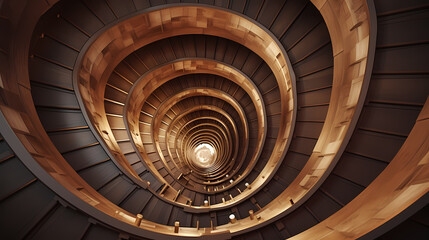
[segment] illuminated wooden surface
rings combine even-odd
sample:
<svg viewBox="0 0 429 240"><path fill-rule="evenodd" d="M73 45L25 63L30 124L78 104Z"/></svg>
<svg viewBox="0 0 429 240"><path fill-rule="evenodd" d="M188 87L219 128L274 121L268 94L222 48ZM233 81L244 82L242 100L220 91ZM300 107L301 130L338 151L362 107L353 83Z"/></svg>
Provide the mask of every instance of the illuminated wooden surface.
<svg viewBox="0 0 429 240"><path fill-rule="evenodd" d="M204 110L202 109L208 110L212 110L222 115L227 119L228 119L229 123L232 127L233 137L235 140L235 145L238 146L239 144L238 134L237 127L231 116L222 109L218 107L212 106L195 106L182 113L175 117L165 133L165 139L167 139L167 146L166 146L169 156L172 156L171 148L176 148L177 142L177 135L176 140L174 144L170 144L170 138L172 127L186 115L195 111ZM224 122L222 122L215 118L211 117L199 117L201 118L194 119L182 125L177 131L179 134L183 128L187 125L191 123L200 119L210 119L218 121L229 133L230 131ZM181 161L180 158L180 154L175 154L178 158L178 162L174 161L174 163L178 168ZM235 148L234 154L232 157L236 159L238 154L238 148ZM242 154L238 161L243 161L246 154ZM247 147L245 147L243 152L247 152ZM205 183L208 185L213 184L217 184L213 182L214 183ZM241 119L242 125L244 123L244 119ZM203 183L201 180L200 183ZM228 169L225 170L228 171Z"/></svg>
<svg viewBox="0 0 429 240"><path fill-rule="evenodd" d="M12 120L16 122L11 123L15 129L16 130L21 133L27 133L30 131L35 131L33 130L35 129L31 128L30 129L26 128L26 124L28 124L28 120L26 118L23 122L22 120L22 116L26 113L20 112L17 115L16 109L7 109L7 108L3 106L2 108L6 113L7 111L9 119L14 119ZM350 18L349 21L344 21L348 27L352 26L352 28L358 25L358 24L354 25L353 20L354 22L353 18ZM338 47L336 52L336 56L340 56L344 51L343 49L337 50L339 49ZM36 149L41 150L39 145L37 147L37 142L32 139L30 140L34 142L34 146L36 146ZM420 193L425 191L424 187L420 188L421 186L416 188ZM358 94L359 95L356 91L360 91L358 90L353 90L353 94L351 90L350 92L350 96ZM6 89L10 88L12 84L11 83L6 81ZM324 1L318 5L321 8L326 5L326 1ZM423 172L422 174L418 176L423 176L424 180L426 175L427 177L427 172ZM413 138L415 139L421 139L425 137L425 135L421 135L418 137ZM348 7L349 7L354 9L355 7L347 1ZM27 147L31 149L33 145L29 144L26 144ZM33 154L43 154L43 149L41 152L35 153ZM351 100L350 101L352 107L353 109L353 100ZM17 100L12 98L7 98L9 100L13 100L11 101ZM422 166L426 162L428 161L426 159L425 161L421 160L423 161ZM388 212L383 212L382 217L386 216L384 214ZM340 60L336 60L336 64L338 67L338 61ZM420 121L422 121L427 118L421 118ZM426 127L423 128L423 130L427 129L427 126L425 125ZM356 84L359 85L359 79ZM333 139L337 140L340 138L335 138ZM118 218L122 218L120 214ZM334 235L330 235L330 237L336 236ZM358 231L365 231L363 230L355 230ZM338 2L333 1L332 0L335 4ZM344 55L343 58L347 58ZM360 63L358 59L357 63ZM412 196L410 198L414 197L416 196ZM326 229L322 231L327 231ZM345 237L343 236L341 234L341 237ZM352 99L353 97L348 98ZM357 51L355 52L359 52L361 51ZM425 146L426 148L427 150L427 146ZM392 209L391 207L389 211ZM368 228L367 226L364 228ZM358 23L360 24L359 20ZM337 235L339 238L340 236ZM341 231L343 231L342 228ZM338 75L337 73L336 76Z"/></svg>
<svg viewBox="0 0 429 240"><path fill-rule="evenodd" d="M359 195L343 208L338 211L333 215L317 225L300 234L290 238L294 240L308 239L318 235L318 239L357 239L380 226L400 213L429 192L429 98L428 98L409 136L395 157L382 173Z"/></svg>
<svg viewBox="0 0 429 240"><path fill-rule="evenodd" d="M52 143L38 120L29 88L28 80L28 72L24 71L18 78L7 78L4 84L3 92L12 92L17 95L6 95L6 100L1 107L11 125L24 145L43 168L59 183L82 201L86 202L97 209L108 215L131 225L135 225L135 216L121 209L103 197L86 183L70 166L64 159ZM282 106L282 121L286 121L290 124L282 124L279 141L276 146L277 151L286 147L285 142L289 135L293 110L292 83L283 54L266 32L254 26L247 20L219 10L214 10L222 13L211 18L217 17L220 25L208 29L200 20L197 27L192 16L196 17L197 9L201 10L198 17L204 20L207 13L211 9L190 7L188 12L179 8L172 11L173 15L178 14L185 18L183 22L189 25L185 27L183 32L179 32L177 26L171 25L173 34L182 34L200 32L203 27L206 33L217 35L217 31L247 45L252 45L250 38L254 38L257 42L252 48L266 58L270 66L274 69L283 93ZM127 46L126 50L117 55L110 55L104 50L105 56L98 55L93 52L87 53L93 61L83 60L83 66L91 68L94 72L93 79L104 81L119 60L123 58L139 44L130 47L130 35L118 32L118 28L112 28L108 33L102 36L93 46L97 51L101 51L102 46L108 46L110 50L117 50ZM86 104L88 112L97 112L102 105L93 105L94 102L103 102L103 91L94 91L98 94L93 94L88 91L105 85L93 82L92 88L86 88L84 78L89 77L88 73L80 72L81 96L87 100ZM151 223L143 219L140 227L147 230L169 235L174 234L174 227ZM155 29L160 29L159 15L161 11L154 11L149 16L154 24L154 29L149 29L161 37L167 37L165 33L169 26L162 24L163 31L156 32ZM205 233L205 229L180 228L180 236L200 236ZM29 59L25 48L22 54L17 54L15 61L20 62L20 58ZM140 46L157 39L145 34L144 42L139 42ZM134 23L140 26L142 21L145 16L141 15L133 19ZM18 103L17 96L27 104L23 106L16 106L12 103ZM108 41L112 37L124 37L124 41ZM96 124L105 124L102 119L90 119ZM117 161L126 169L130 169L119 157ZM149 30L136 27L138 37L142 36L142 30ZM211 234L225 234L223 230L213 230ZM102 135L108 144L111 138ZM162 11L162 14L170 14L170 10ZM118 61L111 61L112 56ZM246 37L246 33L253 33ZM96 64L91 67L91 62ZM237 25L237 21L242 21ZM131 169L130 174L134 174Z"/></svg>
<svg viewBox="0 0 429 240"><path fill-rule="evenodd" d="M286 149L290 142L289 134L294 123L292 119L296 112L293 94L293 81L288 69L288 65L284 51L270 35L258 26L246 19L228 12L205 7L174 7L151 12L130 18L116 25L100 35L85 52L81 62L83 67L78 72L78 85L88 116L93 112L104 112L103 99L104 87L108 77L116 65L132 51L159 39L184 34L205 34L223 37L240 43L252 50L264 59L273 71L278 83L281 95L281 120L279 132L273 153L268 161L263 178L269 181L278 163L283 157ZM105 120L96 116L91 116L91 122L105 130L110 134ZM109 145L114 147L114 143Z"/></svg>
<svg viewBox="0 0 429 240"><path fill-rule="evenodd" d="M335 157L339 158L343 152L339 152L341 146L345 146L348 142L344 142L347 132L354 129L350 128L353 118L357 118L356 112L359 99L366 95L363 82L365 73L369 46L369 11L365 1L338 1L313 1L314 5L318 8L325 20L332 40L334 59L334 79L329 108L324 126L312 154L304 167L299 174L289 186L275 199L258 212L262 220L250 222L248 218L237 221L240 223L225 227L232 232L239 231L245 226L251 225L256 226L263 222L267 224L269 220L292 211L305 201L321 184L336 164L333 161ZM294 201L295 205L289 203L290 198ZM219 229L223 229L222 225Z"/></svg>
<svg viewBox="0 0 429 240"><path fill-rule="evenodd" d="M156 69L143 76L136 84L128 97L127 102L132 102L127 110L126 117L131 135L135 143L139 148L143 145L140 137L135 134L140 132L139 123L137 120L141 109L147 97L152 92L164 83L173 78L192 73L208 73L222 76L238 84L242 84L244 89L246 90L256 106L259 126L258 133L258 141L256 150L253 154L251 162L244 173L248 173L256 162L261 152L266 133L266 118L265 109L262 98L259 91L255 90L255 86L237 70L216 61L205 59L188 59L186 60L179 60ZM238 111L245 130L249 127L245 115L243 111ZM247 129L243 137L246 141L248 138L248 131ZM244 178L247 174L243 174L240 178ZM157 129L159 125L150 128ZM202 88L200 92L206 92ZM157 143L156 139L153 140Z"/></svg>

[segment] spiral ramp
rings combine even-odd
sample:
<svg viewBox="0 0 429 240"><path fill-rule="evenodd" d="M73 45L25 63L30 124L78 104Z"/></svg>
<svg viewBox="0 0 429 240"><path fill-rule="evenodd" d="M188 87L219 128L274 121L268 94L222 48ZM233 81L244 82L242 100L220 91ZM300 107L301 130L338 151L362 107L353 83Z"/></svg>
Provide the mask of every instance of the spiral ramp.
<svg viewBox="0 0 429 240"><path fill-rule="evenodd" d="M428 199L429 106L427 99L429 91L427 57L429 53L429 3L423 0L405 1L323 1L281 0L194 1L104 0L58 1L52 0L6 1L1 6L0 157L0 226L2 239L356 239L425 239L429 238Z"/></svg>

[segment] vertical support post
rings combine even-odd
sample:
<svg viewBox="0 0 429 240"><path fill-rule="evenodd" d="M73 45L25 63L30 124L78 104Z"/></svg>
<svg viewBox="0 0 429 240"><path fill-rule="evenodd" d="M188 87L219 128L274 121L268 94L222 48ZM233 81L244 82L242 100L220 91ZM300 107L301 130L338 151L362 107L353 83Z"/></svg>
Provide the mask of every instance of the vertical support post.
<svg viewBox="0 0 429 240"><path fill-rule="evenodd" d="M254 218L254 211L253 210L249 210L249 216L252 221Z"/></svg>
<svg viewBox="0 0 429 240"><path fill-rule="evenodd" d="M143 218L143 215L141 214L137 214L136 218L135 223L136 226L140 226L141 222Z"/></svg>
<svg viewBox="0 0 429 240"><path fill-rule="evenodd" d="M175 221L174 226L174 233L178 233L179 231L180 222L179 221Z"/></svg>

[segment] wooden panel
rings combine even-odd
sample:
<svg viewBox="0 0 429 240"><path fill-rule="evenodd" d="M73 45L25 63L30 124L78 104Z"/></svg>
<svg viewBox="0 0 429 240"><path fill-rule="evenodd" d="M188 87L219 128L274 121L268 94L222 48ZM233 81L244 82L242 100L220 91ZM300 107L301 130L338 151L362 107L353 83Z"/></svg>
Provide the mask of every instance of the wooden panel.
<svg viewBox="0 0 429 240"><path fill-rule="evenodd" d="M187 57L196 57L197 54L196 53L195 42L193 41L189 41L192 39L188 36L179 36L178 38L181 42L183 46L185 55Z"/></svg>
<svg viewBox="0 0 429 240"><path fill-rule="evenodd" d="M272 74L270 74L264 81L258 84L258 87L261 92L261 94L263 94L272 89L275 87L278 87L275 76Z"/></svg>
<svg viewBox="0 0 429 240"><path fill-rule="evenodd" d="M227 46L228 48L227 43L228 43L226 39L222 38L218 38L217 41L216 49L215 54L215 59L219 61L223 61L226 52Z"/></svg>
<svg viewBox="0 0 429 240"><path fill-rule="evenodd" d="M73 89L72 82L72 71L63 67L57 65L42 59L38 58L29 59L29 71L31 76L31 80L56 86L65 87L63 88Z"/></svg>
<svg viewBox="0 0 429 240"><path fill-rule="evenodd" d="M140 158L139 158L137 153L133 153L131 154L127 154L126 156L127 160L131 163L129 164L133 164L140 161Z"/></svg>
<svg viewBox="0 0 429 240"><path fill-rule="evenodd" d="M364 186L368 186L384 169L387 165L387 163L364 157L345 152L333 171L336 175L341 176L350 180L360 185Z"/></svg>
<svg viewBox="0 0 429 240"><path fill-rule="evenodd" d="M298 112L297 117L297 121L324 121L328 110L328 106L317 106L319 107L303 108L299 109Z"/></svg>
<svg viewBox="0 0 429 240"><path fill-rule="evenodd" d="M242 68L241 69L247 76L252 77L253 74L258 68L262 63L263 61L259 56L252 52L250 52Z"/></svg>
<svg viewBox="0 0 429 240"><path fill-rule="evenodd" d="M1 163L0 174L0 199L4 199L7 196L26 184L35 178L27 169L21 162L18 158L14 157L6 161Z"/></svg>
<svg viewBox="0 0 429 240"><path fill-rule="evenodd" d="M238 12L243 13L243 11L244 11L247 0L234 0L236 1L231 1L229 8L233 10Z"/></svg>
<svg viewBox="0 0 429 240"><path fill-rule="evenodd" d="M216 214L217 225L223 225L229 223L229 216L231 213L231 211L229 210L226 210L222 211L217 211ZM238 219L238 217L236 214L236 218Z"/></svg>
<svg viewBox="0 0 429 240"><path fill-rule="evenodd" d="M144 163L138 162L133 165L132 166L134 170L135 170L138 175L139 175L148 169L142 164ZM130 160L130 164L134 164L131 162Z"/></svg>
<svg viewBox="0 0 429 240"><path fill-rule="evenodd" d="M250 200L249 200L242 203L238 206L239 216L240 214L241 218L245 218L245 217L249 216L249 210L254 210L256 213L257 208L256 206L252 204Z"/></svg>
<svg viewBox="0 0 429 240"><path fill-rule="evenodd" d="M194 37L196 52L197 52L196 55L198 57L203 58L205 57L206 47L206 42L205 44L206 37L202 35L198 35L194 36Z"/></svg>
<svg viewBox="0 0 429 240"><path fill-rule="evenodd" d="M77 2L71 2L67 3L65 7L64 6L60 12L60 16L70 23L78 28L85 33L89 35L93 35L93 34L104 26L103 22L102 22L82 3L79 1ZM73 14L77 12L80 14Z"/></svg>
<svg viewBox="0 0 429 240"><path fill-rule="evenodd" d="M427 154L428 144L427 140L429 122L427 117L429 101L427 101L414 127L407 140L391 162L386 168L360 195L347 205L325 221L326 225L319 225L294 238L304 238L308 236L313 236L315 233L327 236L338 236L340 228L342 235L347 228L347 234L353 234L357 238L362 237L393 218L414 203L428 192L427 165ZM335 179L331 184L336 184L340 183L339 179ZM347 194L335 198L344 198ZM326 226L334 226L327 230Z"/></svg>
<svg viewBox="0 0 429 240"><path fill-rule="evenodd" d="M206 51L205 55L207 58L214 59L215 54L216 50L217 38L208 36L206 36L206 42L205 40L206 46Z"/></svg>
<svg viewBox="0 0 429 240"><path fill-rule="evenodd" d="M146 52L141 51L137 51L136 54L141 60L145 65L146 67L150 69L155 67L157 65L156 61L152 55L151 56L150 52L144 51ZM177 53L176 54L178 57Z"/></svg>
<svg viewBox="0 0 429 240"><path fill-rule="evenodd" d="M346 150L350 152L373 158L387 162L391 161L399 149L402 145L405 139L404 138L386 135L368 132L366 131L357 131L354 135L349 144Z"/></svg>
<svg viewBox="0 0 429 240"><path fill-rule="evenodd" d="M285 188L285 186L280 183L282 182L277 181L274 179L272 179L267 186L268 190L268 191L273 198L277 197Z"/></svg>
<svg viewBox="0 0 429 240"><path fill-rule="evenodd" d="M15 155L6 142L7 141L2 140L1 142L0 140L0 159L4 159L9 157L13 155ZM2 138L1 134L0 137L1 138Z"/></svg>
<svg viewBox="0 0 429 240"><path fill-rule="evenodd" d="M106 102L105 105L106 113L120 115L124 114L123 113L123 106L114 103L108 102ZM119 140L123 140L125 138L116 138ZM125 139L127 139L126 137Z"/></svg>
<svg viewBox="0 0 429 240"><path fill-rule="evenodd" d="M214 0L214 5L217 6L227 8L229 3L229 0Z"/></svg>
<svg viewBox="0 0 429 240"><path fill-rule="evenodd" d="M381 15L399 11L404 9L406 10L410 8L418 8L423 6L427 6L427 1L423 0L410 0L405 2L403 1L399 1L379 0L374 1L374 2L376 9L378 15Z"/></svg>
<svg viewBox="0 0 429 240"><path fill-rule="evenodd" d="M273 225L272 225L265 227L260 230L262 238L263 239L281 239L281 238L277 229L275 229Z"/></svg>
<svg viewBox="0 0 429 240"><path fill-rule="evenodd" d="M95 189L98 189L108 182L112 180L113 178L119 174L119 171L115 165L110 161L109 161L84 170L79 173L80 176L90 185Z"/></svg>
<svg viewBox="0 0 429 240"><path fill-rule="evenodd" d="M345 205L348 203L360 193L364 188L358 185L346 180L334 175L330 175L325 181L322 185L319 191L327 195L338 203L342 203L340 204Z"/></svg>
<svg viewBox="0 0 429 240"><path fill-rule="evenodd" d="M330 216L340 209L342 206L324 194L320 192L316 192L312 197L305 205L311 213L315 215L314 217L319 221L322 221Z"/></svg>
<svg viewBox="0 0 429 240"><path fill-rule="evenodd" d="M168 219L173 206L157 198L151 198L151 199L142 212L143 216L145 216L152 221L163 224L167 224L168 223Z"/></svg>
<svg viewBox="0 0 429 240"><path fill-rule="evenodd" d="M210 215L208 214L201 214L199 215L198 215L196 219L199 220L199 224L200 228L209 228L211 226L210 221Z"/></svg>
<svg viewBox="0 0 429 240"><path fill-rule="evenodd" d="M377 47L384 47L417 43L422 42L426 42L429 38L429 34L425 26L427 26L429 22L429 10L427 9L413 12L412 14L408 13L398 14L391 16L384 17L379 19L379 25L377 33Z"/></svg>
<svg viewBox="0 0 429 240"><path fill-rule="evenodd" d="M303 38L292 48L288 51L288 55L293 63L304 59L310 54L316 51L326 44L330 44L329 32L324 24L320 24L310 32Z"/></svg>
<svg viewBox="0 0 429 240"><path fill-rule="evenodd" d="M290 150L301 153L306 154L311 154L311 152L312 152L317 140L312 139L300 138L296 138L292 143L290 147Z"/></svg>
<svg viewBox="0 0 429 240"><path fill-rule="evenodd" d="M272 0L270 1L265 1L257 19L257 21L263 25L268 28L270 28L270 27L285 3L285 1L281 0Z"/></svg>
<svg viewBox="0 0 429 240"><path fill-rule="evenodd" d="M326 69L325 69L304 77L299 78L297 82L297 92L299 93L305 91L322 88L322 87L326 87L332 85L333 77L333 68L331 67Z"/></svg>
<svg viewBox="0 0 429 240"><path fill-rule="evenodd" d="M9 22L6 18L2 18L1 20L0 18L0 32L6 36L10 34L10 29ZM6 37L2 37L1 39L0 37L0 48L2 51L3 52L9 52L9 42L10 38Z"/></svg>
<svg viewBox="0 0 429 240"><path fill-rule="evenodd" d="M124 62L128 63L138 74L139 75L143 74L148 71L148 68L146 67L135 53L132 53L134 54L130 54L125 60L124 58ZM170 49L163 46L163 52L165 56L166 49ZM167 58L168 60L168 57Z"/></svg>
<svg viewBox="0 0 429 240"><path fill-rule="evenodd" d="M93 144L98 142L91 131L87 129L83 130L75 130L66 132L54 133L49 134L50 137L53 142L57 148L60 152L65 152L73 150Z"/></svg>
<svg viewBox="0 0 429 240"><path fill-rule="evenodd" d="M318 24L323 21L320 15L317 11L313 4L307 4L300 15L297 18L289 28L287 32L280 40L282 42L286 49L289 49L305 36L310 30ZM316 38L311 40L316 41Z"/></svg>
<svg viewBox="0 0 429 240"><path fill-rule="evenodd" d="M276 89L271 90L267 93L264 95L263 96L265 104L272 103L272 102L280 100L280 92L278 88L274 88Z"/></svg>
<svg viewBox="0 0 429 240"><path fill-rule="evenodd" d="M0 228L5 239L13 239L21 235L25 231L29 230L25 228L27 224L31 224L32 220L39 215L47 205L47 202L51 201L54 196L51 191L40 182L36 181L36 182L26 187L7 199L1 202L0 207L0 221L1 223ZM25 218L21 217L25 215ZM31 201L27 200L31 199Z"/></svg>
<svg viewBox="0 0 429 240"><path fill-rule="evenodd" d="M157 42L156 42L152 44L149 51L151 55L152 55L155 60L156 64L159 65L167 62L167 61L166 57L165 57L161 47L159 43Z"/></svg>
<svg viewBox="0 0 429 240"><path fill-rule="evenodd" d="M100 225L91 225L91 226L85 235L83 239L87 240L98 239L113 240L117 240L119 235L119 233L115 231Z"/></svg>
<svg viewBox="0 0 429 240"><path fill-rule="evenodd" d="M36 57L40 57L47 60L55 63L61 66L64 66L69 69L73 68L78 55L78 52L48 37L45 37L38 40L36 44L35 48L33 52Z"/></svg>
<svg viewBox="0 0 429 240"><path fill-rule="evenodd" d="M323 123L305 122L301 122L303 123L297 123L296 125L295 132L296 136L312 138L317 139L319 136L323 126Z"/></svg>
<svg viewBox="0 0 429 240"><path fill-rule="evenodd" d="M107 24L115 20L116 20L116 16L115 16L110 8L107 4L106 0L83 0L83 3L105 24Z"/></svg>
<svg viewBox="0 0 429 240"><path fill-rule="evenodd" d="M254 195L254 197L257 201L261 207L263 207L273 200L273 199L269 194L264 191L260 191Z"/></svg>
<svg viewBox="0 0 429 240"><path fill-rule="evenodd" d="M419 75L377 75L372 77L371 83L371 87L369 91L368 96L369 101L377 101L397 103L412 104L418 104L422 105L426 101L427 95L427 90L429 87L429 83L426 75Z"/></svg>
<svg viewBox="0 0 429 240"><path fill-rule="evenodd" d="M302 61L295 65L294 64L294 69L296 73L299 77L313 73L313 72L327 68L333 65L332 50L332 49L331 45L326 45L326 46L314 53L313 54Z"/></svg>
<svg viewBox="0 0 429 240"><path fill-rule="evenodd" d="M300 14L306 5L312 5L307 3L309 2L305 0L288 0L290 1L286 1L286 3L284 7L274 22L270 29L271 32L278 38L279 38L283 35L296 19ZM306 16L308 17L304 19L307 23L309 18L313 19L313 16ZM288 46L290 45L286 45L284 46ZM290 34L285 34L288 35Z"/></svg>
<svg viewBox="0 0 429 240"><path fill-rule="evenodd" d="M121 17L128 15L136 11L136 9L134 5L133 0L107 0L107 2L116 15L116 16Z"/></svg>
<svg viewBox="0 0 429 240"><path fill-rule="evenodd" d="M285 166L283 167L278 169L277 174L277 176L279 176L278 180L281 184L285 186L289 186L295 178L299 173L299 170L296 169L289 166Z"/></svg>
<svg viewBox="0 0 429 240"><path fill-rule="evenodd" d="M279 114L281 110L281 102L279 101L274 103L273 103L266 106L266 114L269 116L275 115L279 115Z"/></svg>
<svg viewBox="0 0 429 240"><path fill-rule="evenodd" d="M64 238L73 239L79 239L85 231L88 224L88 217L80 213L69 208L63 207L58 207L49 217L42 225L31 237L31 239L66 239Z"/></svg>
<svg viewBox="0 0 429 240"><path fill-rule="evenodd" d="M410 108L406 108L402 109L397 107L389 107L367 106L362 113L360 122L359 127L366 129L371 129L379 131L393 134L397 134L407 136L411 130L418 116L420 109Z"/></svg>
<svg viewBox="0 0 429 240"><path fill-rule="evenodd" d="M127 95L124 93L118 90L108 86L106 86L105 93L106 98L122 103L125 103Z"/></svg>
<svg viewBox="0 0 429 240"><path fill-rule="evenodd" d="M128 195L135 187L135 185L127 180L123 177L119 177L117 178L116 178L107 185L100 189L99 192L101 194L111 201L115 204L118 205L124 197ZM140 213L138 212L131 212L134 214Z"/></svg>
<svg viewBox="0 0 429 240"><path fill-rule="evenodd" d="M270 138L275 139L277 137L278 133L278 128L280 120L280 119L279 115L274 115L276 116L271 116L266 119L268 119L267 122L271 127L270 126L267 130L267 138ZM273 118L274 120L274 121L272 120ZM268 141L268 139L265 140Z"/></svg>
<svg viewBox="0 0 429 240"><path fill-rule="evenodd" d="M322 89L317 91L308 92L299 94L298 97L298 106L306 106L318 104L329 103L330 99L331 91L330 87L326 89Z"/></svg>
<svg viewBox="0 0 429 240"><path fill-rule="evenodd" d="M150 7L150 0L133 0L133 1L135 5L138 10L144 9Z"/></svg>
<svg viewBox="0 0 429 240"><path fill-rule="evenodd" d="M199 3L205 4L214 5L214 0L199 0Z"/></svg>
<svg viewBox="0 0 429 240"><path fill-rule="evenodd" d="M245 15L249 16L251 18L255 19L257 18L260 11L263 5L264 1L265 0L248 0L247 4L246 5Z"/></svg>
<svg viewBox="0 0 429 240"><path fill-rule="evenodd" d="M108 157L103 148L99 145L95 145L78 151L75 151L64 154L63 156L70 165L77 171L108 159ZM86 159L83 162L82 159Z"/></svg>
<svg viewBox="0 0 429 240"><path fill-rule="evenodd" d="M131 84L131 80L134 80L134 78L131 79L127 78L125 79L121 73L117 73L115 71L109 78L109 84L123 91L128 92L132 86ZM105 95L106 97L110 97L111 95L107 93ZM105 88L113 88L109 86Z"/></svg>
<svg viewBox="0 0 429 240"><path fill-rule="evenodd" d="M397 240L410 238L411 239L418 239L425 240L429 234L429 218L428 220L429 212L429 205L427 205L424 207L415 214L391 230L376 239L379 240Z"/></svg>
<svg viewBox="0 0 429 240"><path fill-rule="evenodd" d="M250 51L246 48L242 47L241 46L238 50L234 60L232 64L234 66L239 69L241 69L243 65L244 65L246 61Z"/></svg>
<svg viewBox="0 0 429 240"><path fill-rule="evenodd" d="M150 183L150 187L155 191L157 191L160 187L163 184L161 183L149 172L148 172L144 175L144 179L148 180Z"/></svg>
<svg viewBox="0 0 429 240"><path fill-rule="evenodd" d="M318 223L317 221L307 210L303 208L300 208L290 214L286 219L282 221L283 223L286 227L289 233L293 236L301 232Z"/></svg>
<svg viewBox="0 0 429 240"><path fill-rule="evenodd" d="M288 152L286 155L284 162L281 166L281 168L289 166L296 169L301 170L304 166L308 159L308 156L294 152Z"/></svg>
<svg viewBox="0 0 429 240"><path fill-rule="evenodd" d="M40 119L46 131L54 130L72 128L77 127L81 127L88 126L81 112L74 110L60 110L44 108L38 108L38 114Z"/></svg>
<svg viewBox="0 0 429 240"><path fill-rule="evenodd" d="M79 107L77 100L73 92L69 91L46 86L32 85L32 94L34 102L36 106L42 106L58 108L74 108L78 109Z"/></svg>
<svg viewBox="0 0 429 240"><path fill-rule="evenodd" d="M131 82L135 82L140 76L135 70L130 67L130 65L124 62L121 63L117 65L119 66L116 66L115 70L122 78L126 78L124 80ZM160 55L162 54L157 54Z"/></svg>
<svg viewBox="0 0 429 240"><path fill-rule="evenodd" d="M427 65L425 61L421 61L429 54L429 49L426 44L421 45L417 45L400 47L394 48L382 49L378 50L375 57L374 68L373 72L376 73L427 73Z"/></svg>
<svg viewBox="0 0 429 240"><path fill-rule="evenodd" d="M134 150L134 149L131 143L132 142L128 142L129 141L125 142L121 142L117 144L119 144L119 146L123 152L123 153L127 153L135 151Z"/></svg>
<svg viewBox="0 0 429 240"><path fill-rule="evenodd" d="M149 191L142 189L138 189L130 196L120 205L121 207L130 212L136 213L140 213L151 198L153 195Z"/></svg>
<svg viewBox="0 0 429 240"><path fill-rule="evenodd" d="M222 61L228 64L232 65L233 62L240 46L236 43L232 43L228 42L228 44L226 48L225 54Z"/></svg>

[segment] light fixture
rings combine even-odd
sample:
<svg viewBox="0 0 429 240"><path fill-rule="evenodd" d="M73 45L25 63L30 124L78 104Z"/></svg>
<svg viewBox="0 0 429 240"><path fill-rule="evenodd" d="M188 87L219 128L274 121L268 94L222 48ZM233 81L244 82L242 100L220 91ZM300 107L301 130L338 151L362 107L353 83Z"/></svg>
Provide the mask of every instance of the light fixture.
<svg viewBox="0 0 429 240"><path fill-rule="evenodd" d="M237 220L234 214L230 214L229 217L231 223L235 223Z"/></svg>

